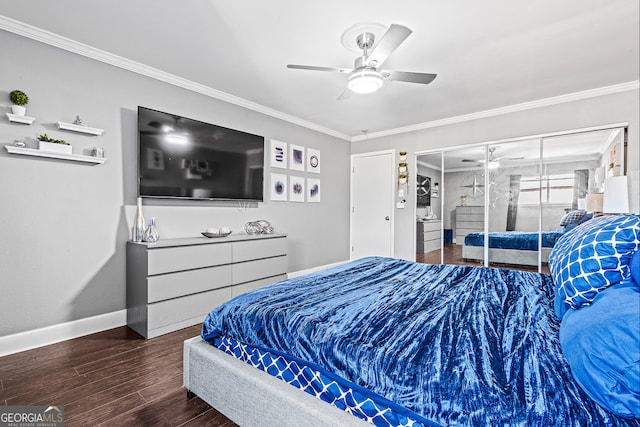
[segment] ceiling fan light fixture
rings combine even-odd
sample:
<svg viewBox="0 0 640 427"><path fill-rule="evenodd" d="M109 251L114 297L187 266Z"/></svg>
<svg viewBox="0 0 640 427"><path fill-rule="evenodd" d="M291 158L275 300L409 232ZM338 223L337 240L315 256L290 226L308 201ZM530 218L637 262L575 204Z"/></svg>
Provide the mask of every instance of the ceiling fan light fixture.
<svg viewBox="0 0 640 427"><path fill-rule="evenodd" d="M347 87L353 92L359 94L365 94L372 93L378 90L383 86L384 80L382 75L374 70L363 70L355 72L349 77Z"/></svg>
<svg viewBox="0 0 640 427"><path fill-rule="evenodd" d="M175 144L183 145L188 143L189 140L187 134L171 133L165 136L166 141Z"/></svg>

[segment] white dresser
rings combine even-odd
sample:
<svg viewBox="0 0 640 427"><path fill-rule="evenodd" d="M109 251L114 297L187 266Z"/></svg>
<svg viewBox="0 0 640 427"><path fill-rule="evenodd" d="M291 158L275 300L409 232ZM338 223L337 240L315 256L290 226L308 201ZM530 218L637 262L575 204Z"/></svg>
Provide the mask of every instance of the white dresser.
<svg viewBox="0 0 640 427"><path fill-rule="evenodd" d="M464 241L466 235L473 232L484 232L484 206L456 206L455 217L456 221L455 228L456 244L463 245Z"/></svg>
<svg viewBox="0 0 640 427"><path fill-rule="evenodd" d="M286 234L260 235L233 234L223 238L210 238L203 237L161 240L154 244L127 242L127 325L147 339L202 322L207 313L217 306L242 293L286 278L288 265Z"/></svg>
<svg viewBox="0 0 640 427"><path fill-rule="evenodd" d="M431 220L427 221L417 221L417 252L427 253L432 251L441 249L442 245L441 233L442 221L440 220Z"/></svg>

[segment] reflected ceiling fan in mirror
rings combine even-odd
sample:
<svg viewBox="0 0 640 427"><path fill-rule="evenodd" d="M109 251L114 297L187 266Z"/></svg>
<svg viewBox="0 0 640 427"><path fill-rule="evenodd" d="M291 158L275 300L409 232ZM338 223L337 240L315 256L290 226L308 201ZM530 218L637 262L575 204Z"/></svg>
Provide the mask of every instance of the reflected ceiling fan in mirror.
<svg viewBox="0 0 640 427"><path fill-rule="evenodd" d="M385 80L399 81L422 84L428 84L435 79L436 74L386 70L379 69L382 65L413 31L402 25L392 24L376 44L375 34L364 29L356 38L357 47L362 50L362 55L355 59L353 68L336 68L317 66L287 64L287 68L294 69L331 72L348 74L347 88L338 99L345 99L352 93L363 94L372 93L380 89L383 85Z"/></svg>
<svg viewBox="0 0 640 427"><path fill-rule="evenodd" d="M499 161L504 159L509 160L520 160L525 158L523 157L507 157L509 156L493 157L497 147L489 147L489 169L494 169L499 167L500 165ZM461 160L461 162L468 162L475 163L481 165L485 163L485 159L465 159L467 158Z"/></svg>

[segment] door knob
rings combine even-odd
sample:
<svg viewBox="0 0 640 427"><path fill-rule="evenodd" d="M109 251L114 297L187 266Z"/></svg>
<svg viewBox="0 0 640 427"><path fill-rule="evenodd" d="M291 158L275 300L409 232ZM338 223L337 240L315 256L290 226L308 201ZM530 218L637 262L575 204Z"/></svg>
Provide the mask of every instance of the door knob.
<svg viewBox="0 0 640 427"><path fill-rule="evenodd" d="M386 215L385 220L389 221L387 220L390 220L390 218L391 217L387 216Z"/></svg>

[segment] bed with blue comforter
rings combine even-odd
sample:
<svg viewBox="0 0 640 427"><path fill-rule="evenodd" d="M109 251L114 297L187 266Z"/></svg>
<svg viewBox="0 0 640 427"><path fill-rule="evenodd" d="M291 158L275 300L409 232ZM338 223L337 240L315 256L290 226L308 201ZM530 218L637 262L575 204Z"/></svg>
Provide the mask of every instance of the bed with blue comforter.
<svg viewBox="0 0 640 427"><path fill-rule="evenodd" d="M495 268L420 264L391 258L369 257L316 273L279 282L239 296L213 310L204 321L201 338L225 352L362 419L381 426L640 426L640 386L634 386L640 363L640 329L628 321L640 317L639 285L632 278L631 256L640 247L640 219L635 217L635 242L621 259L628 268L609 281L621 279L628 307L628 316L616 321L626 350L614 349L615 357L608 357L608 347L617 347L614 331L599 332L607 343L596 347L599 358L590 356L591 341L571 300L576 294L570 272L576 268L558 261L557 276ZM604 313L582 316L601 325L612 324L605 318L612 310L603 309ZM602 289L597 280L594 295L582 306L595 308ZM604 380L593 366L593 360L603 360ZM568 317L571 325L564 328L561 342L561 319ZM631 294L638 297L635 310ZM569 282L561 279L566 272ZM590 323L589 331L598 330ZM621 375L610 376L617 369Z"/></svg>
<svg viewBox="0 0 640 427"><path fill-rule="evenodd" d="M528 232L510 231L508 232L489 232L489 248L508 249L538 251L539 232ZM542 247L553 248L558 239L562 236L563 232L557 231L549 231L541 232L542 242ZM480 232L466 234L464 244L467 246L484 246L484 233Z"/></svg>
<svg viewBox="0 0 640 427"><path fill-rule="evenodd" d="M556 243L565 233L593 218L593 212L588 212L584 210L573 210L564 215L560 222L560 226L556 229L551 231L532 232L516 231L488 232L488 249L490 262L501 264L524 265L537 266L539 247L541 252L540 256L542 263L547 263L552 249ZM485 232L473 232L465 235L462 255L464 259L475 260L484 260L484 254Z"/></svg>

